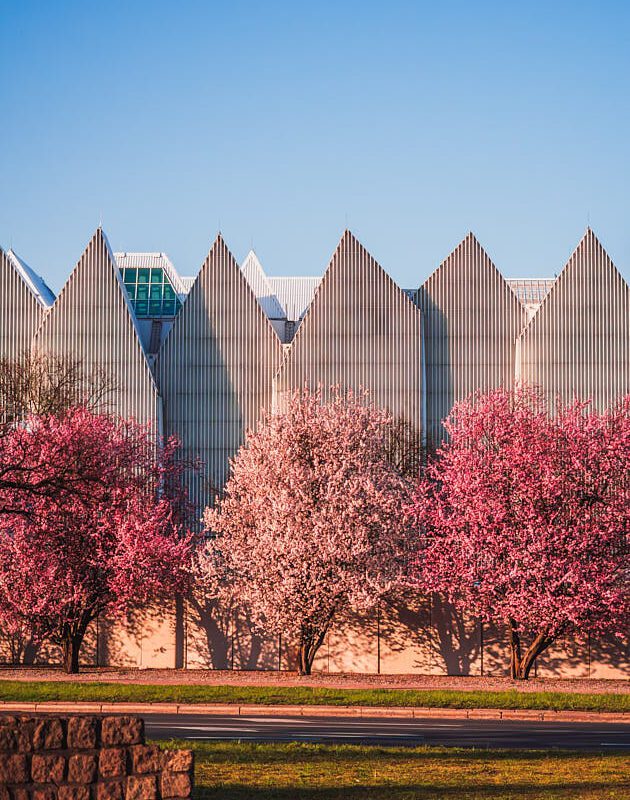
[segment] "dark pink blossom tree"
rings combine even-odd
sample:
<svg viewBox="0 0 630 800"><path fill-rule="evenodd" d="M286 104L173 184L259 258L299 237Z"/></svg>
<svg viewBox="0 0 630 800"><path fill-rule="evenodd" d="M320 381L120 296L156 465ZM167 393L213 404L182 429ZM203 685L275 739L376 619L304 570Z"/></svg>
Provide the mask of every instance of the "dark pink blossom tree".
<svg viewBox="0 0 630 800"><path fill-rule="evenodd" d="M445 594L455 604L489 622L506 624L510 637L512 678L527 679L537 657L561 636L603 632L628 633L628 536L630 532L630 397L605 414L592 411L587 404L577 402L548 410L540 392L522 387L514 392L499 390L457 404L445 424L449 437L428 465L417 491L413 512L424 544L417 576L422 587Z"/></svg>
<svg viewBox="0 0 630 800"><path fill-rule="evenodd" d="M65 671L78 672L81 645L88 627L101 613L116 615L151 600L187 589L194 538L184 529L182 514L185 502L179 485L180 469L174 458L176 443L168 442L158 452L148 430L130 421L120 421L76 407L59 416L31 417L4 438L5 455L29 472L29 485L26 491L18 486L2 491L6 513L0 515L0 623L9 633L26 630L37 639L45 638L62 647ZM60 489L52 495L49 490L53 473ZM68 484L58 479L67 474Z"/></svg>
<svg viewBox="0 0 630 800"><path fill-rule="evenodd" d="M315 657L336 614L351 606L368 609L397 584L404 572L409 525L401 510L410 497L410 487L393 463L388 453L392 416L370 405L365 395L336 394L330 403L324 403L320 392L303 391L291 397L286 412L266 416L256 432L250 432L235 459L222 501L204 514L207 528L215 537L210 541L205 559L206 580L246 604L263 629L292 638L298 643L299 673L309 674Z"/></svg>

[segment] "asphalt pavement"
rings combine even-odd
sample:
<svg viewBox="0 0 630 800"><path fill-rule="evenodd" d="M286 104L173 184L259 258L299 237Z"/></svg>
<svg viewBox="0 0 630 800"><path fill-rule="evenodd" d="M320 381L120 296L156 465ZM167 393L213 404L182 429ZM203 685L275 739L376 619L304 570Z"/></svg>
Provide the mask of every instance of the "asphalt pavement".
<svg viewBox="0 0 630 800"><path fill-rule="evenodd" d="M311 742L417 746L428 745L486 748L566 749L610 752L630 749L630 725L621 723L583 722L557 722L529 720L466 719L448 718L359 718L303 716L254 716L187 714L143 714L147 737L158 739L174 738L205 741L230 740L253 742Z"/></svg>

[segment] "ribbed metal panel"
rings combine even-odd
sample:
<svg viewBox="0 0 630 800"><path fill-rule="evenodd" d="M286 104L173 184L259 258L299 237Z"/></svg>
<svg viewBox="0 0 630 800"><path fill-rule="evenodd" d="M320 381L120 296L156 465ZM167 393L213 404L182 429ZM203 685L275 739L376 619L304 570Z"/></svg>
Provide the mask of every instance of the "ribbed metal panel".
<svg viewBox="0 0 630 800"><path fill-rule="evenodd" d="M592 398L595 408L603 410L630 391L630 289L589 227L539 309L519 339L518 350L517 379L542 386L551 401L557 394L564 400Z"/></svg>
<svg viewBox="0 0 630 800"><path fill-rule="evenodd" d="M108 409L126 417L133 417L141 423L150 423L157 429L157 391L128 306L123 286L105 235L99 227L93 236L51 309L46 312L34 338L34 347L43 351L69 355L80 359L87 370L91 367L104 369L115 385L115 390L106 400Z"/></svg>
<svg viewBox="0 0 630 800"><path fill-rule="evenodd" d="M238 265L220 235L215 242L177 318L158 355L156 370L164 405L165 431L178 435L188 456L201 458L205 462L204 474L190 483L191 498L200 510L208 503L212 490L223 487L228 471L228 460L242 443L245 431L257 423L262 409L271 406L272 378L282 359L281 344Z"/></svg>
<svg viewBox="0 0 630 800"><path fill-rule="evenodd" d="M0 249L0 358L14 359L29 350L32 338L41 320L45 308L16 267L10 255Z"/></svg>
<svg viewBox="0 0 630 800"><path fill-rule="evenodd" d="M525 323L525 311L517 298L477 240L471 232L419 289L418 301L424 315L425 331L425 347L427 436L428 444L434 446L440 442L444 433L441 422L447 416L455 402L463 399L477 389L486 390L502 386L509 387L513 383L515 342Z"/></svg>
<svg viewBox="0 0 630 800"><path fill-rule="evenodd" d="M356 390L363 388L368 389L374 402L408 421L420 432L422 425L422 322L419 310L350 232L345 231L275 380L276 401L281 408L287 393L307 385L314 389L320 382L324 391L334 385Z"/></svg>

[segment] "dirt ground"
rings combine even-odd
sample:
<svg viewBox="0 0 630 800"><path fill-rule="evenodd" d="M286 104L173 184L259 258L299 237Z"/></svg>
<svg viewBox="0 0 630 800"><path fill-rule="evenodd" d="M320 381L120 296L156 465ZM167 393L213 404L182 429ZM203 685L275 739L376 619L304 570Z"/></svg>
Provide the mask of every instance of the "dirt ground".
<svg viewBox="0 0 630 800"><path fill-rule="evenodd" d="M524 692L547 691L630 694L630 680L562 679L532 679L524 683L501 677L468 677L421 675L371 675L335 673L322 673L309 676L298 676L295 672L199 670L86 668L78 675L66 675L57 668L0 668L0 680L12 680L29 681L41 680L90 682L94 681L151 684L194 684L248 686L310 686L326 688L372 689L413 689L506 690L515 688Z"/></svg>

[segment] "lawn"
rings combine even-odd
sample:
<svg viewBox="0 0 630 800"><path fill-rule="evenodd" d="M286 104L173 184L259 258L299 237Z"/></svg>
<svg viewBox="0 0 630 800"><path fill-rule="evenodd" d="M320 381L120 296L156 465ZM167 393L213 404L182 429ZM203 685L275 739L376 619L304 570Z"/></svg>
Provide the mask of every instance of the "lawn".
<svg viewBox="0 0 630 800"><path fill-rule="evenodd" d="M497 751L434 748L372 747L348 745L280 744L169 742L167 746L192 747L196 754L195 779L197 800L412 800L597 800L625 800L630 794L629 760L627 756L616 754L580 754L567 752Z"/></svg>
<svg viewBox="0 0 630 800"><path fill-rule="evenodd" d="M126 702L214 703L284 705L388 706L562 710L630 712L630 695L547 692L487 691L378 689L336 689L313 687L290 687L130 684L97 682L91 683L44 681L0 681L0 700L30 702L57 701Z"/></svg>

